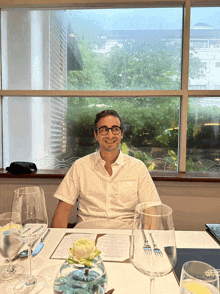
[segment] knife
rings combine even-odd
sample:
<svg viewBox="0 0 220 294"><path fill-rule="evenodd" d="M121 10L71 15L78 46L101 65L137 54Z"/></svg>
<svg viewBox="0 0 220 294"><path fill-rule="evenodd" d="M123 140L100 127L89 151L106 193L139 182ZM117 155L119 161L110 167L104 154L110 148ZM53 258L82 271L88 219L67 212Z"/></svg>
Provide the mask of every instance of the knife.
<svg viewBox="0 0 220 294"><path fill-rule="evenodd" d="M40 242L37 246L32 254L32 257L36 256L41 250L43 248L44 244L44 242L43 244L44 240L49 232L51 230L48 229L45 235L41 238Z"/></svg>

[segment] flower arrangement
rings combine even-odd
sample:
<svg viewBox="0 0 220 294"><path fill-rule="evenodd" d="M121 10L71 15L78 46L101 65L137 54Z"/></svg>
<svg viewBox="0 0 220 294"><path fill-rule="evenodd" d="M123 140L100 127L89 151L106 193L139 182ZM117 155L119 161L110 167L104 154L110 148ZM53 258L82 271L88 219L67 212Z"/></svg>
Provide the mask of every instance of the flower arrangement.
<svg viewBox="0 0 220 294"><path fill-rule="evenodd" d="M93 259L98 256L101 252L95 245L95 241L92 241L88 239L78 239L77 241L73 243L73 248L71 248L69 249L69 253L71 257L67 259L68 262L74 264L79 264L84 265L87 267L91 267Z"/></svg>

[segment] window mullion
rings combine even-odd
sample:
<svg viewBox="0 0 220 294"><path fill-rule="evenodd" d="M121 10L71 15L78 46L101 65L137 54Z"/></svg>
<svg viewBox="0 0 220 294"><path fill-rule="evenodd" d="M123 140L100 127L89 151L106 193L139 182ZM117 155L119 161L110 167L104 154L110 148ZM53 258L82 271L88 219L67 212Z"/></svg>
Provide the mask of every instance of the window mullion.
<svg viewBox="0 0 220 294"><path fill-rule="evenodd" d="M188 86L189 66L189 58L190 38L190 8L191 10L190 4L190 0L187 0L183 11L184 15L183 16L183 35L182 62L182 88L184 91L184 92L188 91Z"/></svg>
<svg viewBox="0 0 220 294"><path fill-rule="evenodd" d="M96 90L0 90L0 95L9 97L12 96L22 97L26 96L35 97L146 97L159 96L163 97L174 96L180 96L184 94L182 90L132 90L128 91L118 90L108 90L110 91L102 90L104 91Z"/></svg>
<svg viewBox="0 0 220 294"><path fill-rule="evenodd" d="M2 121L3 117L2 112L2 96L0 96L0 168L4 167L3 166L3 133L2 128L3 124ZM1 37L1 7L0 9L0 91L2 88L2 58Z"/></svg>
<svg viewBox="0 0 220 294"><path fill-rule="evenodd" d="M186 94L181 97L180 110L180 117L179 140L179 145L178 143L179 148L178 155L179 155L178 162L178 171L183 172L187 171L186 170L186 150L187 132L187 115L188 99L188 95Z"/></svg>
<svg viewBox="0 0 220 294"><path fill-rule="evenodd" d="M3 120L2 105L2 96L0 96L0 168L4 167L3 166Z"/></svg>
<svg viewBox="0 0 220 294"><path fill-rule="evenodd" d="M182 85L183 93L184 93L181 98L180 111L179 135L178 154L178 171L183 172L187 171L186 170L186 155L187 133L187 121L188 87L189 64L189 57L190 35L190 17L191 1L187 0L184 7L183 24L183 44L182 67Z"/></svg>

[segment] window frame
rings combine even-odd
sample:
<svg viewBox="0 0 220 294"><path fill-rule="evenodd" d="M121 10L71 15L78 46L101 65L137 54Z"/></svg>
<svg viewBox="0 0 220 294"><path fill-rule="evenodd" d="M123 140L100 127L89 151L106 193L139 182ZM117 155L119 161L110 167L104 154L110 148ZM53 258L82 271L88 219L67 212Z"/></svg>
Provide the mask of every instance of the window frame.
<svg viewBox="0 0 220 294"><path fill-rule="evenodd" d="M18 96L45 97L128 97L165 97L180 96L180 109L178 153L178 172L186 173L186 157L187 135L187 117L188 97L220 97L220 90L189 90L188 85L189 60L190 44L190 13L192 7L215 6L220 6L220 0L149 0L148 0L146 4L146 0L108 0L108 2L101 0L47 0L47 4L42 0L15 0L1 0L0 9L19 8L42 9L46 8L49 9L66 9L111 8L127 8L138 7L142 8L155 7L183 7L183 11L182 56L182 81L181 90L155 90L113 91L63 90L2 90L2 86L1 84L0 96L1 120L0 127L1 131L0 142L0 163L2 167L3 154L2 145L2 97Z"/></svg>

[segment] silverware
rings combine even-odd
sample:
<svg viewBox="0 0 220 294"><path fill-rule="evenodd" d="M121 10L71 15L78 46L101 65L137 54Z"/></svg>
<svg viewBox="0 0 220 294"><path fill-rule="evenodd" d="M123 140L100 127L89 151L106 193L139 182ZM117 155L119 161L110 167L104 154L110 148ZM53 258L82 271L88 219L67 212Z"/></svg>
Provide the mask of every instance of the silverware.
<svg viewBox="0 0 220 294"><path fill-rule="evenodd" d="M205 274L207 277L211 277L215 276L215 271L210 269L206 271ZM217 272L220 276L220 269L216 269Z"/></svg>
<svg viewBox="0 0 220 294"><path fill-rule="evenodd" d="M31 233L33 234L38 231L42 228L43 228L43 225L42 225L34 231Z"/></svg>
<svg viewBox="0 0 220 294"><path fill-rule="evenodd" d="M48 229L44 236L41 238L40 242L37 246L32 254L32 257L36 256L42 249L44 245L44 243L43 243L46 237L50 231L49 229Z"/></svg>
<svg viewBox="0 0 220 294"><path fill-rule="evenodd" d="M23 234L30 230L30 228L26 228L23 232Z"/></svg>
<svg viewBox="0 0 220 294"><path fill-rule="evenodd" d="M143 237L144 241L144 245L143 248L146 254L152 254L152 249L150 245L149 245L145 234L143 229L141 229L141 230Z"/></svg>
<svg viewBox="0 0 220 294"><path fill-rule="evenodd" d="M153 237L151 233L149 233L150 236L152 240L153 246L154 247L153 250L156 256L161 256L162 258L163 254L162 251L158 248L157 247L156 243L154 241Z"/></svg>
<svg viewBox="0 0 220 294"><path fill-rule="evenodd" d="M24 258L28 257L28 249L26 249L21 251L13 257L12 260L13 261L19 258Z"/></svg>
<svg viewBox="0 0 220 294"><path fill-rule="evenodd" d="M24 249L26 250L23 250L16 254L12 259L12 261L13 261L19 258L24 258L28 257L28 249ZM36 240L32 243L32 249L35 243L36 243L38 239ZM33 250L31 250L31 253L33 253ZM30 229L29 227L26 231Z"/></svg>

